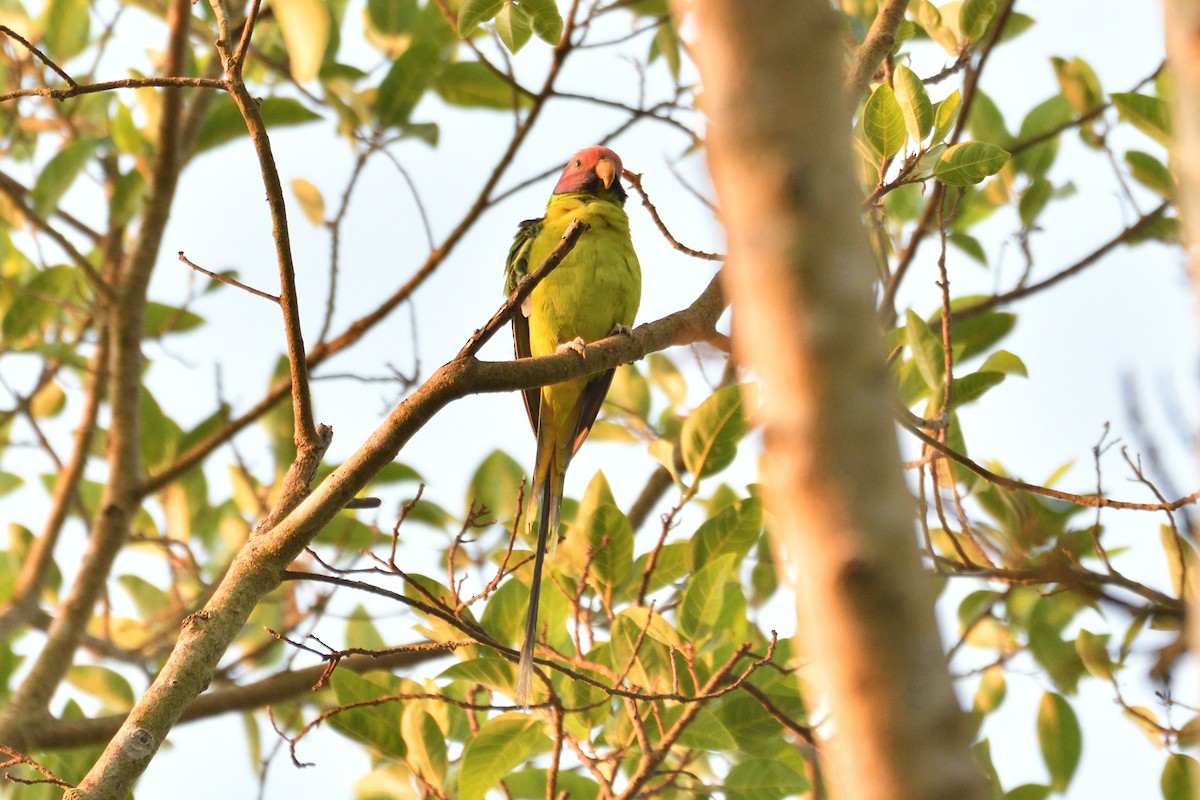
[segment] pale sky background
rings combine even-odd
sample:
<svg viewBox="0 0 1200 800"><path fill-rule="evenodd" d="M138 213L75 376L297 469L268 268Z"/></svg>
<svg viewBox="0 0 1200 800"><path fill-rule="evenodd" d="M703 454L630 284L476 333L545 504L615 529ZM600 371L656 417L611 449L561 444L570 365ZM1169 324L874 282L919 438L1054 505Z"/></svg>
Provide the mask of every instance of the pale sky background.
<svg viewBox="0 0 1200 800"><path fill-rule="evenodd" d="M1190 441L1175 439L1174 408L1183 409L1187 431L1195 429L1196 353L1191 294L1178 250L1147 246L1120 250L1081 276L1018 306L1019 327L1002 345L1025 359L1031 378L1009 380L963 417L972 456L999 461L1013 474L1038 482L1066 461L1077 460L1061 487L1086 493L1095 486L1089 455L1105 422L1130 441L1120 375L1132 375L1181 493L1191 492L1197 482ZM1081 56L1095 68L1106 91L1125 91L1156 68L1163 56L1161 10L1152 2L1059 0L1017 4L1039 24L994 54L982 84L1016 129L1027 110L1057 91L1049 56ZM195 277L174 259L178 249L209 269L237 268L246 282L272 292L276 278L266 205L251 147L244 139L201 157L184 176L151 291L158 301L181 302ZM146 351L154 363L147 379L170 414L191 423L212 410L212 363L221 362L225 397L240 411L260 397L283 341L273 306L227 289L204 298L194 308L214 324ZM503 261L517 221L540 214L553 178L520 192L487 214L415 298L421 375L448 360L500 302ZM342 293L332 331L338 331L411 273L428 252L410 193L392 165L376 159L358 187L343 234ZM399 459L420 469L429 483L426 496L460 514L467 481L482 458L499 447L526 464L532 460L533 441L517 397L495 395L465 399L448 408L414 438ZM438 149L410 141L393 149L419 188L438 239L452 226L506 144L512 121L503 115L449 110L427 99L413 117L442 124ZM1068 798L1157 797L1162 754L1119 714L1108 688L1087 680L1073 702L1084 728L1084 756ZM1033 240L1039 274L1047 275L1073 262L1132 221L1103 162L1067 134L1052 178L1074 180L1080 193L1043 216L1045 233ZM180 726L139 784L138 797L209 797L218 792L252 798L254 784L240 721L230 718ZM688 143L672 128L642 124L612 144L632 170L645 173L645 184L676 235L694 248L721 249L721 233L705 207L679 189L667 168ZM1034 732L1037 699L1048 683L1035 669L1013 666L1007 700L987 729L1005 787L1046 779ZM714 268L676 255L659 236L634 196L628 205L646 282L638 322L650 321L686 305L706 284ZM302 742L301 755L318 766L298 772L282 757L272 766L264 797L353 797L350 784L369 768L365 754L325 727ZM614 127L623 115L566 100L553 102L502 187L563 161ZM307 125L272 136L282 179L305 178L320 187L331 209L352 165L352 154L327 125ZM342 460L374 429L397 396L395 389L348 381L316 383L317 419L336 429L330 460ZM329 238L292 207L290 220L308 342L316 337L325 298ZM382 375L389 361L407 373L413 362L409 312L403 309L370 334L366 341L316 372ZM639 75L627 59L594 54L569 63L561 87L612 98L629 98ZM1152 537L1145 553L1122 556L1118 567L1161 584L1166 574L1156 563L1159 518L1106 511L1104 523L1128 541ZM949 266L954 295L1007 287L1021 268L1010 239L1000 264L989 273L952 249ZM599 442L585 447L568 476L568 493L579 494L596 469L625 454ZM922 315L936 305L934 248L926 245L908 281ZM637 465L627 473L607 474L623 507L628 505L653 467L649 461L623 460ZM1106 484L1122 499L1146 499L1112 451L1105 461ZM1018 227L1015 212L1004 211L979 231L990 253ZM515 62L530 86L538 81L548 48L534 41ZM409 558L442 546L442 535L415 527L406 532ZM257 431L239 439L239 451L261 472L271 466ZM1130 702L1156 707L1151 688L1131 674L1122 678ZM754 452L745 452L726 480L735 485L753 480ZM677 167L696 185L705 185L701 162L692 156ZM919 74L930 74L950 59L926 52L914 64ZM509 358L509 337L501 334L484 352L486 358ZM793 627L785 600L772 609L781 633ZM661 65L654 66L649 97L664 96ZM1148 138L1129 131L1120 141L1155 152ZM377 519L389 529L396 509L391 497ZM943 614L947 639L954 639L953 605ZM707 394L698 377L692 377L693 401ZM341 624L330 618L320 630L340 633ZM159 47L159 38L145 38L133 48ZM130 13L121 24L149 30ZM945 85L929 89L935 101L951 90ZM415 637L402 623L396 641ZM24 522L40 520L35 507ZM126 53L109 62L116 71Z"/></svg>

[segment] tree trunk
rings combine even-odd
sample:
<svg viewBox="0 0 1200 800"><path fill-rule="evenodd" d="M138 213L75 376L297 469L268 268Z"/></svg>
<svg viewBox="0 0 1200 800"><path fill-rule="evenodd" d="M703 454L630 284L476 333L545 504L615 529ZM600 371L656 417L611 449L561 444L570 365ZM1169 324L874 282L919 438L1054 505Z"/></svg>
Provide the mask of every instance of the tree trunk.
<svg viewBox="0 0 1200 800"><path fill-rule="evenodd" d="M919 563L912 499L903 480L893 421L894 391L885 372L882 334L873 308L871 260L859 214L862 200L850 151L850 107L843 93L843 51L837 17L824 1L694 0L699 35L695 52L703 80L702 104L709 117L709 163L729 238L728 292L733 304L735 351L758 374L767 457L764 473L781 568L797 591L798 644L811 665L810 674L832 713L829 771L837 796L859 800L967 800L991 796L970 755L968 723L957 705L935 623L933 586Z"/></svg>
<svg viewBox="0 0 1200 800"><path fill-rule="evenodd" d="M1172 168L1178 180L1178 201L1186 235L1190 274L1196 299L1196 307L1200 310L1200 0L1169 0L1164 4L1166 43L1173 82L1173 125L1175 140L1172 155ZM1193 654L1200 653L1200 616L1194 612L1197 605L1197 581L1189 581L1192 591L1184 599L1188 606L1186 639Z"/></svg>

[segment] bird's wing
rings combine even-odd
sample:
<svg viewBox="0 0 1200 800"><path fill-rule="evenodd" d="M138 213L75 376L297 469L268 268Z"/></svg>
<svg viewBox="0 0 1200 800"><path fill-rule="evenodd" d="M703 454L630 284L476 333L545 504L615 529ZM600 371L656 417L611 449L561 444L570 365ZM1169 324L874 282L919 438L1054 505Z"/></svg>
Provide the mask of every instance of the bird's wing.
<svg viewBox="0 0 1200 800"><path fill-rule="evenodd" d="M595 376L588 381L581 393L578 408L578 415L573 436L571 455L577 453L590 431L600 411L614 377L615 370L610 370Z"/></svg>
<svg viewBox="0 0 1200 800"><path fill-rule="evenodd" d="M543 218L521 221L508 255L505 268L505 293L511 295L519 283L528 273L530 268L529 259L533 244L543 227ZM527 358L531 356L527 300L512 318L515 354L517 358ZM523 390L523 398L529 420L535 433L537 432L540 402L540 388Z"/></svg>

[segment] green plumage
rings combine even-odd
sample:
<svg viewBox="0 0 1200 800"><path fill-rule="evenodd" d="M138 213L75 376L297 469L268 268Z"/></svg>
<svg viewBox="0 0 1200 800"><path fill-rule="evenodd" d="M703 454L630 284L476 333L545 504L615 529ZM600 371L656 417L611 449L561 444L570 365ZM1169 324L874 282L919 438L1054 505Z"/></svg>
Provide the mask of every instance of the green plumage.
<svg viewBox="0 0 1200 800"><path fill-rule="evenodd" d="M532 292L513 324L517 357L533 357L551 354L579 339L591 343L633 325L641 295L640 267L631 242L628 218L623 207L625 196L619 182L620 162L614 153L600 147L579 152L558 184L580 189L553 194L543 218L522 223L508 257L505 288L511 293L520 278L540 264L560 240L568 225L576 218L590 225L568 255ZM518 675L517 700L525 705L529 697L542 563L547 544L556 541L566 468L593 425L612 380L612 370L524 392L525 405L537 438L537 449L526 524L539 523L529 612ZM609 167L598 165L607 159Z"/></svg>

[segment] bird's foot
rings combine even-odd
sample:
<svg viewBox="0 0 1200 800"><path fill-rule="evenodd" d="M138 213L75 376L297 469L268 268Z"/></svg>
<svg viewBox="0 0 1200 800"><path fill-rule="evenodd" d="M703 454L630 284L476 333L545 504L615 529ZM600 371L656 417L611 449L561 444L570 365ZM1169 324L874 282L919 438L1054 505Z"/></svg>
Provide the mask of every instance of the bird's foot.
<svg viewBox="0 0 1200 800"><path fill-rule="evenodd" d="M633 328L624 325L620 323L614 324L614 326L609 335L616 335L631 336L633 332Z"/></svg>
<svg viewBox="0 0 1200 800"><path fill-rule="evenodd" d="M569 342L565 342L559 345L556 352L562 352L565 350L570 350L582 357L586 357L585 348L586 343L581 337L577 337Z"/></svg>

